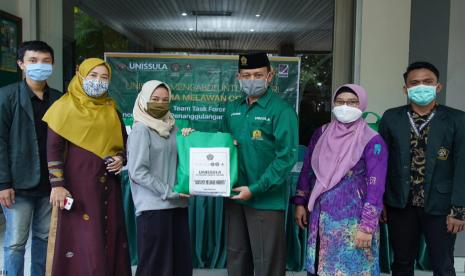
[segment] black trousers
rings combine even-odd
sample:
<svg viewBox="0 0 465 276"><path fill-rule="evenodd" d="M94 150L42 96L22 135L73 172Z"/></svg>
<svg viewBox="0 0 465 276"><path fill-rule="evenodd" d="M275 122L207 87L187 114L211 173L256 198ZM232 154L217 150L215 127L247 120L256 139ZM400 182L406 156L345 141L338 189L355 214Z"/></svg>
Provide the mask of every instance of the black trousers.
<svg viewBox="0 0 465 276"><path fill-rule="evenodd" d="M446 215L441 216L429 215L424 212L424 208L411 206L401 209L388 206L387 211L389 236L394 252L394 262L392 265L392 276L414 276L414 264L418 253L420 233L424 233L428 252L433 271L435 276L455 276L454 261L454 247L456 235L447 232Z"/></svg>
<svg viewBox="0 0 465 276"><path fill-rule="evenodd" d="M226 208L227 250L227 268L229 276L285 276L286 252L284 211L260 210L244 205L232 202L231 200L225 200Z"/></svg>
<svg viewBox="0 0 465 276"><path fill-rule="evenodd" d="M173 209L146 211L142 212L137 218L137 230L138 264L136 274L138 276L191 276L193 272L188 222L188 208L175 208Z"/></svg>

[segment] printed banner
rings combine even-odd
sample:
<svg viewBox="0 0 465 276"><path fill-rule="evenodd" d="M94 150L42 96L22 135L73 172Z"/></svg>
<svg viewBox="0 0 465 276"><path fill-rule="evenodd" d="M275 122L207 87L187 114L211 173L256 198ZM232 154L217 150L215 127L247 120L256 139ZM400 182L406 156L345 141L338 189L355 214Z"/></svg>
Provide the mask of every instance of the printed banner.
<svg viewBox="0 0 465 276"><path fill-rule="evenodd" d="M112 68L112 80L110 86L110 95L115 99L122 114L126 125L132 125L132 110L137 95L145 82L151 80L157 80L165 82L171 87L173 93L172 98L171 110L177 121L188 121L188 126L205 131L216 131L220 126L225 109L226 102L234 100L242 96L238 82L236 78L238 61L238 56L234 55L227 56L219 55L166 55L158 54L106 53L105 58ZM300 58L294 57L269 57L274 71L274 76L271 86L273 92L278 94L297 110L299 95L299 88Z"/></svg>

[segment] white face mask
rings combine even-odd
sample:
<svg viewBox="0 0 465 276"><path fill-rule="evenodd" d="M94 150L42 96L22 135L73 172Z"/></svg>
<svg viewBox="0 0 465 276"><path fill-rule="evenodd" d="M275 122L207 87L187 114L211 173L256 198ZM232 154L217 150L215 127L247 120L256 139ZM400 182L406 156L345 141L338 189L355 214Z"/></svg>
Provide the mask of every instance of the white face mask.
<svg viewBox="0 0 465 276"><path fill-rule="evenodd" d="M359 119L362 115L362 111L358 108L352 107L346 105L342 105L340 106L335 106L332 110L332 112L338 121L342 123L351 123Z"/></svg>

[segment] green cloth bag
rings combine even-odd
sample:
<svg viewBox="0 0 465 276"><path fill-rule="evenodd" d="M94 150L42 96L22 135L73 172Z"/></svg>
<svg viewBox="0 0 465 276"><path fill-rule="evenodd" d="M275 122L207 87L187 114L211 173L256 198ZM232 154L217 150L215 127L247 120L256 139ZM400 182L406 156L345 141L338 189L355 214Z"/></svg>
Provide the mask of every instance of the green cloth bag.
<svg viewBox="0 0 465 276"><path fill-rule="evenodd" d="M131 265L134 266L138 264L137 247L137 235L136 222L135 209L133 201L130 187L130 183L128 171L125 169L121 171L120 177L121 185L124 215L126 227Z"/></svg>
<svg viewBox="0 0 465 276"><path fill-rule="evenodd" d="M180 130L177 134L178 161L177 176L177 184L173 187L174 192L186 194L194 194L190 186L190 155L191 149L195 150L200 148L206 151L210 148L213 152L217 148L225 148L229 150L229 157L230 167L229 171L230 181L230 189L226 194L206 193L197 195L210 196L230 196L230 191L237 182L238 176L237 153L237 149L234 144L234 140L230 134L218 132L217 133L203 132L197 131L193 132L187 136L182 136ZM211 161L205 159L206 164ZM215 166L220 166L217 161ZM216 168L212 165L212 171ZM214 163L214 159L210 162ZM214 154L210 156L213 158Z"/></svg>
<svg viewBox="0 0 465 276"><path fill-rule="evenodd" d="M379 125L380 119L381 121L381 116L375 112L367 111L362 114L362 118L366 120L368 124L373 130L378 131ZM375 121L369 120L367 119L369 115L373 115L371 116L374 117Z"/></svg>

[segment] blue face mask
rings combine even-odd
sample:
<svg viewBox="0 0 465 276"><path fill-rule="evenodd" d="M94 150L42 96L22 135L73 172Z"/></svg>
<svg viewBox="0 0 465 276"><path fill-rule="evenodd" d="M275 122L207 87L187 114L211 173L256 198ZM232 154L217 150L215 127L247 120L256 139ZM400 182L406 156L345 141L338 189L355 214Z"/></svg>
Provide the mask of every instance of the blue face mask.
<svg viewBox="0 0 465 276"><path fill-rule="evenodd" d="M53 69L52 65L47 63L35 63L31 64L27 64L25 73L26 77L35 81L44 81L48 79L52 73L52 69Z"/></svg>
<svg viewBox="0 0 465 276"><path fill-rule="evenodd" d="M416 85L418 86L411 87L407 89L408 95L409 100L416 104L423 106L425 106L431 103L436 97L436 86L422 85Z"/></svg>

